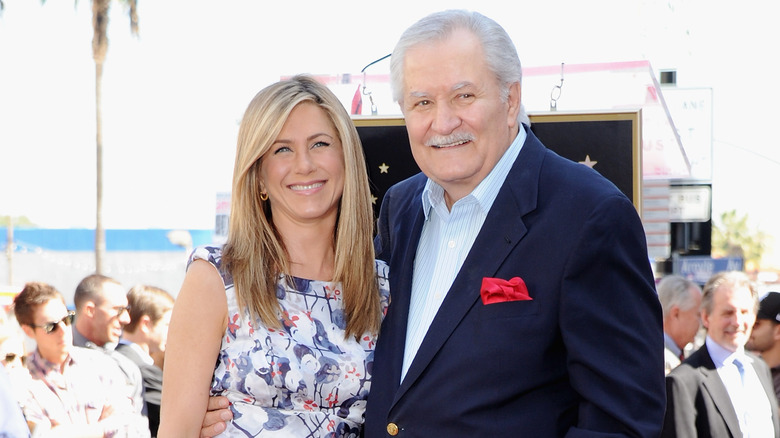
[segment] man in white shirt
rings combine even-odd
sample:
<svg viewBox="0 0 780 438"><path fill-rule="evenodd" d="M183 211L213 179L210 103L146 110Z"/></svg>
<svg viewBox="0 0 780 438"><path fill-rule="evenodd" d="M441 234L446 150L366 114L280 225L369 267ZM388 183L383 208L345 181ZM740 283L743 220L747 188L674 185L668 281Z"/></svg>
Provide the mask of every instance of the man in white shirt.
<svg viewBox="0 0 780 438"><path fill-rule="evenodd" d="M707 333L704 345L667 376L667 407L662 437L694 436L715 438L722 437L780 437L780 429L776 399L768 366L759 357L745 351L745 345L749 339L758 309L758 295L755 287L744 273L736 271L716 273L703 287L701 317Z"/></svg>

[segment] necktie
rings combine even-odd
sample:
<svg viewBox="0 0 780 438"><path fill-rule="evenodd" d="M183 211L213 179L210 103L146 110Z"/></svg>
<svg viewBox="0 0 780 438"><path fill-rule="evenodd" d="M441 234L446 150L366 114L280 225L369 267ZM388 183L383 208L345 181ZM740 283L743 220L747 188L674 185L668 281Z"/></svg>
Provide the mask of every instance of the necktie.
<svg viewBox="0 0 780 438"><path fill-rule="evenodd" d="M735 407L736 412L740 418L740 427L744 436L750 436L749 429L749 419L747 415L745 404L748 396L745 385L745 368L743 363L738 358L734 358L733 363L738 370L740 379L739 396L738 400L732 400L732 404L736 402Z"/></svg>
<svg viewBox="0 0 780 438"><path fill-rule="evenodd" d="M736 358L733 361L733 362L737 369L738 369L742 385L744 386L745 372L744 366L740 360Z"/></svg>
<svg viewBox="0 0 780 438"><path fill-rule="evenodd" d="M681 351L679 355L679 358L681 362L684 361L685 358L684 351Z"/></svg>

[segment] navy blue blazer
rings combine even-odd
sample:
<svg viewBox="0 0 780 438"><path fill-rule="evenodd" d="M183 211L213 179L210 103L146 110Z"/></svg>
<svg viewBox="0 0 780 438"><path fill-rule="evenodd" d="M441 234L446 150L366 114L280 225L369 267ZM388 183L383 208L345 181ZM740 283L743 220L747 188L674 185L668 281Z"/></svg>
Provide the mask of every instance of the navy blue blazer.
<svg viewBox="0 0 780 438"><path fill-rule="evenodd" d="M659 436L663 420L665 403L662 318L649 261L642 224L633 205L613 184L588 167L568 160L547 149L528 129L528 138L501 189L472 248L431 325L402 383L400 377L407 325L414 260L424 218L420 198L427 178L421 173L397 184L385 194L378 223L377 257L389 263L391 304L381 329L375 355L364 433L367 438L386 437L397 428L397 437L470 437L513 436L554 437ZM508 279L518 276L524 279L532 300L482 305L480 290L483 277Z"/></svg>

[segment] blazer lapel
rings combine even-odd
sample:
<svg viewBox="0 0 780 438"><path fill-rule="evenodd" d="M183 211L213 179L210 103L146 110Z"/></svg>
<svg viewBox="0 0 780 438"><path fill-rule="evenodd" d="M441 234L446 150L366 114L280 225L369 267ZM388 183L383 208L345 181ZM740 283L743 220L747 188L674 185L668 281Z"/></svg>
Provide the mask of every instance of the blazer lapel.
<svg viewBox="0 0 780 438"><path fill-rule="evenodd" d="M393 388L397 388L399 384L404 355L408 316L411 296L413 268L417 247L421 236L421 232L425 217L423 213L419 195L426 180L422 179L422 186L415 188L414 201L404 206L397 212L393 212L393 229L390 233L397 242L392 242L392 260L388 261L395 268L390 271L390 280L391 302L380 332L381 343L377 347L377 351L381 348L393 352L387 356L392 359L387 364L390 368ZM413 220L403 220L397 219L405 217ZM392 325L393 329L384 329Z"/></svg>
<svg viewBox="0 0 780 438"><path fill-rule="evenodd" d="M736 413L725 386L722 381L716 369L711 357L706 349L706 345L703 346L706 352L702 357L703 366L698 368L703 375L703 385L710 395L711 399L723 418L732 436L741 436L741 431Z"/></svg>
<svg viewBox="0 0 780 438"><path fill-rule="evenodd" d="M760 357L751 354L747 354L753 359L753 367L766 394L769 400L772 415L772 419L775 429L775 436L777 437L780 432L780 420L778 417L777 398L772 379L770 374L763 370L763 367L759 367L755 361L763 361Z"/></svg>
<svg viewBox="0 0 780 438"><path fill-rule="evenodd" d="M543 146L529 130L528 137L521 151L496 198L490 211L469 253L431 324L423 341L396 395L396 402L412 386L469 311L480 298L480 288L483 277L493 277L502 263L526 233L527 229L522 220L523 216L536 207L536 198L538 183L538 175L545 150ZM420 230L416 229L416 240L419 241ZM408 316L408 296L405 310ZM411 290L411 276L407 287ZM506 220L507 216L515 220Z"/></svg>

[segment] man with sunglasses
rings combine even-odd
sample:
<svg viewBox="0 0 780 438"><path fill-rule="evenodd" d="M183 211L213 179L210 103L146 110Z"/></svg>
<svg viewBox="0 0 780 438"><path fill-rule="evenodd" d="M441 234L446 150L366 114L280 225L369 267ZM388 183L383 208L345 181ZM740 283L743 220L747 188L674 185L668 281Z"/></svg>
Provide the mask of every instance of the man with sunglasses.
<svg viewBox="0 0 780 438"><path fill-rule="evenodd" d="M82 279L75 290L74 299L76 310L76 315L73 333L73 341L74 345L98 350L103 352L113 359L125 375L126 391L138 413L147 415L143 398L143 381L140 369L132 360L115 350L125 327L130 322L129 307L125 288L115 279L100 274L93 274Z"/></svg>
<svg viewBox="0 0 780 438"><path fill-rule="evenodd" d="M13 382L24 387L23 397L20 401L27 421L35 436L77 437L106 436L149 437L148 424L145 417L136 412L129 398L123 395L124 377L113 361L102 353L74 346L71 326L75 314L66 308L64 298L52 285L39 282L26 283L23 290L14 300L15 315L24 333L36 341L36 349L30 355L26 363L31 376L28 382Z"/></svg>

